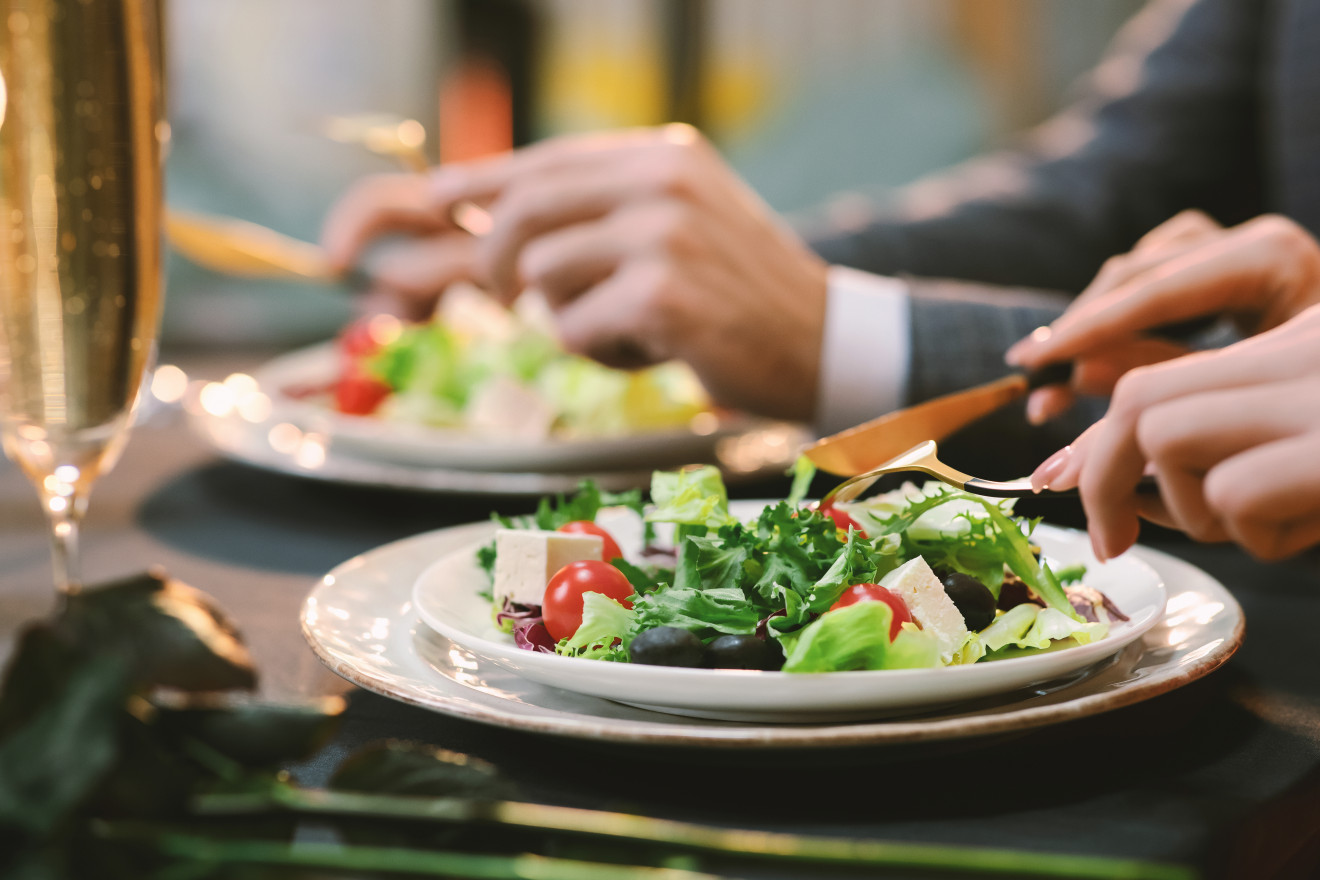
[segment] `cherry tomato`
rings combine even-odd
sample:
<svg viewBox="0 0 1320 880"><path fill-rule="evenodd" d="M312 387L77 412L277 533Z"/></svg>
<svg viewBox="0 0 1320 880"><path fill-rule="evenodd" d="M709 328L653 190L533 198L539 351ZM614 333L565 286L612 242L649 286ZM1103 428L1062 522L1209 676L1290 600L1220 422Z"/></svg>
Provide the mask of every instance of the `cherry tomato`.
<svg viewBox="0 0 1320 880"><path fill-rule="evenodd" d="M817 512L832 519L837 528L845 532L850 528L856 530L859 537L864 539L868 537L858 523L846 513L829 504L817 508Z"/></svg>
<svg viewBox="0 0 1320 880"><path fill-rule="evenodd" d="M380 343L373 333L371 318L362 318L347 326L342 330L338 338L338 345L341 353L350 359L357 360L372 355L381 347Z"/></svg>
<svg viewBox="0 0 1320 880"><path fill-rule="evenodd" d="M618 544L609 532L591 521L571 521L559 527L558 532L595 535L602 539L602 559L607 562L623 556Z"/></svg>
<svg viewBox="0 0 1320 880"><path fill-rule="evenodd" d="M567 564L552 576L547 586L542 605L544 623L552 638L557 641L572 636L582 623L584 593L597 592L617 601L628 609L632 607L629 597L635 592L632 585L618 569L606 562L591 560L583 560Z"/></svg>
<svg viewBox="0 0 1320 880"><path fill-rule="evenodd" d="M372 413L391 392L389 386L372 377L358 374L344 374L335 385L335 404L338 411L348 414L365 415Z"/></svg>
<svg viewBox="0 0 1320 880"><path fill-rule="evenodd" d="M831 607L829 611L866 601L881 601L889 605L893 613L889 636L891 641L897 636L903 622L912 622L912 617L905 603L888 589L877 584L865 583L855 585L847 589Z"/></svg>

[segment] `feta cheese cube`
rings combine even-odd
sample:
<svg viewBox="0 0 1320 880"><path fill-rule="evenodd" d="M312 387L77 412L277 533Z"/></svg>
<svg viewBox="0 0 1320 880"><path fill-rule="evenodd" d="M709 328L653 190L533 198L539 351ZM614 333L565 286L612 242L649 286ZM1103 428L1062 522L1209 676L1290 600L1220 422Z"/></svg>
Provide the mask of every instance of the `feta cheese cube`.
<svg viewBox="0 0 1320 880"><path fill-rule="evenodd" d="M572 562L583 560L601 560L603 543L600 536L535 530L501 529L496 532L496 557L494 571L493 593L497 603L507 599L520 604L541 605L548 580L561 568Z"/></svg>
<svg viewBox="0 0 1320 880"><path fill-rule="evenodd" d="M946 594L942 583L922 557L918 556L883 577L879 583L904 601L915 622L936 639L942 661L947 664L965 643L968 633L962 614Z"/></svg>

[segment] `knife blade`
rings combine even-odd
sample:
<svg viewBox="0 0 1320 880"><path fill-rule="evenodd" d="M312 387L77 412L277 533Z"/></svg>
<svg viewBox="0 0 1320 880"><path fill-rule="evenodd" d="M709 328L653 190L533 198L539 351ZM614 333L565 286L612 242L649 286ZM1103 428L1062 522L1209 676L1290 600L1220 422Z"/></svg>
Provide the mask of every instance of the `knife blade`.
<svg viewBox="0 0 1320 880"><path fill-rule="evenodd" d="M270 278L334 283L341 280L343 274L332 267L326 254L319 246L291 238L261 225L233 218L171 210L166 215L166 233L173 248L195 263L215 272L249 278Z"/></svg>
<svg viewBox="0 0 1320 880"><path fill-rule="evenodd" d="M938 397L904 409L895 411L817 441L802 452L818 469L840 476L853 476L877 468L923 441L941 440L963 427L1040 387L1069 381L1073 364L1065 362L1051 365L1029 374L1015 373L984 384Z"/></svg>

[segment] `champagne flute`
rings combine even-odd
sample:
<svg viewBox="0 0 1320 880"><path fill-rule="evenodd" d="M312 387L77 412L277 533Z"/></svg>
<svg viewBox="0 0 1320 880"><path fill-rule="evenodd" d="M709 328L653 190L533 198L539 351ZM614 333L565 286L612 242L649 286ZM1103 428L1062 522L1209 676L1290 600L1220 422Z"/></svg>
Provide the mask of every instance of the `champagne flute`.
<svg viewBox="0 0 1320 880"><path fill-rule="evenodd" d="M5 452L34 483L51 526L55 583L61 593L74 593L81 587L77 534L93 482L114 464L125 444L138 394L154 355L161 300L162 139L168 133L161 116L159 16L155 0L0 0L0 434Z"/></svg>

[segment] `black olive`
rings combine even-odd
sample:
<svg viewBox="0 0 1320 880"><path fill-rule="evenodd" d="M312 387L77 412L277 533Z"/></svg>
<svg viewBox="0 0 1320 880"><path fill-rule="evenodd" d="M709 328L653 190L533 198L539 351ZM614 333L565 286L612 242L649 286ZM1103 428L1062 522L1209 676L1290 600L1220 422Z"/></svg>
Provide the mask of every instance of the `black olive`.
<svg viewBox="0 0 1320 880"><path fill-rule="evenodd" d="M689 631L674 627L662 626L640 632L632 641L629 650L630 661L635 663L679 667L700 667L706 665L705 647L700 639Z"/></svg>
<svg viewBox="0 0 1320 880"><path fill-rule="evenodd" d="M785 660L782 649L777 641L772 639L761 639L754 635L722 635L712 641L707 647L708 665L717 668L764 670L774 671L781 668Z"/></svg>
<svg viewBox="0 0 1320 880"><path fill-rule="evenodd" d="M961 572L953 572L942 578L945 592L961 613L969 630L978 631L989 625L995 619L996 599L989 589L976 578Z"/></svg>

